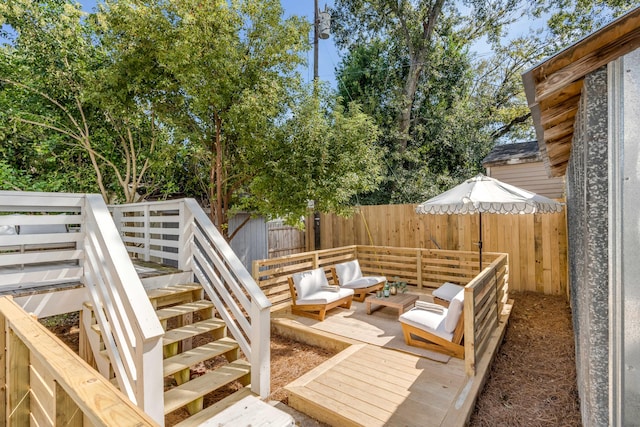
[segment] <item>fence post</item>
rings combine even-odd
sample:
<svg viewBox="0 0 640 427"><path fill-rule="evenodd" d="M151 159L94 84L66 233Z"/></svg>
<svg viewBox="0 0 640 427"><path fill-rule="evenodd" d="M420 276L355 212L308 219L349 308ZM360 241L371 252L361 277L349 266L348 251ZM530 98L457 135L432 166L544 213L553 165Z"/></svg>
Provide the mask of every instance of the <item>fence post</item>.
<svg viewBox="0 0 640 427"><path fill-rule="evenodd" d="M145 205L143 213L144 217L144 260L148 262L150 259L150 209L148 204Z"/></svg>
<svg viewBox="0 0 640 427"><path fill-rule="evenodd" d="M418 289L422 289L423 285L422 284L422 249L417 249L416 254L416 258L417 280L417 287Z"/></svg>
<svg viewBox="0 0 640 427"><path fill-rule="evenodd" d="M192 245L194 221L193 213L187 207L183 200L179 208L179 224L180 230L178 250L179 250L178 268L183 271L192 271Z"/></svg>
<svg viewBox="0 0 640 427"><path fill-rule="evenodd" d="M251 363L251 388L252 392L258 394L262 399L266 399L270 392L270 308L268 307L261 309L255 301L251 302L251 355L250 359Z"/></svg>

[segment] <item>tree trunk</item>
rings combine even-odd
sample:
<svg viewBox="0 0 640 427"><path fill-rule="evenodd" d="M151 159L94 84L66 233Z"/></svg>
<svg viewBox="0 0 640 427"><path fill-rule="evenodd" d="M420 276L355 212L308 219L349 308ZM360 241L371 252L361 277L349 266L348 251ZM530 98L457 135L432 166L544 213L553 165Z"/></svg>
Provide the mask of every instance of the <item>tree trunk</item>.
<svg viewBox="0 0 640 427"><path fill-rule="evenodd" d="M402 28L409 51L410 67L409 72L403 90L400 111L398 117L398 130L399 134L398 147L400 154L406 150L409 137L411 121L411 115L415 101L415 97L419 80L424 70L424 66L435 28L445 0L436 0L429 10L427 19L422 21L422 34L417 44L413 41L407 24L406 17L402 16L400 10L396 9Z"/></svg>

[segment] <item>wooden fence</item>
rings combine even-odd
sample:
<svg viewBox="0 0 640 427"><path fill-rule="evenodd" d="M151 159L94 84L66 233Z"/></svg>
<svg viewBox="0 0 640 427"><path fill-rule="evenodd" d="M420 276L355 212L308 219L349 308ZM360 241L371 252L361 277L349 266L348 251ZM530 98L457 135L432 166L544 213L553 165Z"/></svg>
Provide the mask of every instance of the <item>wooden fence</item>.
<svg viewBox="0 0 640 427"><path fill-rule="evenodd" d="M159 426L152 419L81 359L68 347L63 344L43 326L8 297L1 297L0 302L0 345L3 350L0 374L0 425L5 426L81 426L85 425L100 426Z"/></svg>
<svg viewBox="0 0 640 427"><path fill-rule="evenodd" d="M416 205L385 205L381 206L362 206L349 218L322 214L320 218L321 249L325 249L356 245L369 245L468 251L476 251L479 232L478 215L422 215L415 212ZM509 285L511 291L533 291L548 294L568 295L567 238L566 216L564 211L560 213L520 215L483 214L483 252L509 253Z"/></svg>

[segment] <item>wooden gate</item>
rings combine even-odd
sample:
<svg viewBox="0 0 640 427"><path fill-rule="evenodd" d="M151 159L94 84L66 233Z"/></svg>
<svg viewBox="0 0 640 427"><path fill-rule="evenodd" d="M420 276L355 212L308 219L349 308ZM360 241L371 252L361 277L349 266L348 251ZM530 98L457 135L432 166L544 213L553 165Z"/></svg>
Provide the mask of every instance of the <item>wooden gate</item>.
<svg viewBox="0 0 640 427"><path fill-rule="evenodd" d="M275 258L291 254L303 252L306 250L305 239L305 232L294 227L286 225L282 220L272 220L267 223L268 247L268 258Z"/></svg>

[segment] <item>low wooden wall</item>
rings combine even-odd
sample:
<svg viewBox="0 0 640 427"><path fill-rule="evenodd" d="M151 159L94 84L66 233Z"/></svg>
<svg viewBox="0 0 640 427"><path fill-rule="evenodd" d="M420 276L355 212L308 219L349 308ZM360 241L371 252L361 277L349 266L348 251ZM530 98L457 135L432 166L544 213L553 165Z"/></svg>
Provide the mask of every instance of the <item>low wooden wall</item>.
<svg viewBox="0 0 640 427"><path fill-rule="evenodd" d="M297 272L322 267L330 279L329 268L338 263L354 259L358 259L364 275L384 275L390 280L402 280L417 288L436 288L448 281L465 286L464 314L465 324L465 363L467 375L475 376L475 364L487 349L487 345L493 333L498 326L499 317L508 298L509 286L509 258L507 254L487 253L483 258L483 271L479 269L477 253L470 252L426 249L366 246L349 246L339 248L309 252L267 260L253 261L253 277L272 303L272 310L281 310L291 305L291 296L286 278Z"/></svg>
<svg viewBox="0 0 640 427"><path fill-rule="evenodd" d="M398 205L362 206L349 218L332 215L320 214L321 249L327 249L355 245L368 245L468 251L475 253L477 262L477 243L479 235L478 215L422 215L415 212L416 204ZM510 272L509 285L512 291L533 291L547 294L568 295L567 229L565 212L550 214L512 215L486 214L482 215L484 252L509 253Z"/></svg>
<svg viewBox="0 0 640 427"><path fill-rule="evenodd" d="M254 261L253 266L253 277L272 304L272 312L290 306L291 300L287 277L297 272L323 267L330 279L330 267L337 263L358 259L364 275L384 275L391 281L401 280L420 289L424 287L434 289L448 281L465 285L479 274L478 254L473 252L410 248L353 245L338 248L308 252L271 259ZM502 254L486 253L483 257L484 267L488 266Z"/></svg>
<svg viewBox="0 0 640 427"><path fill-rule="evenodd" d="M1 297L0 302L0 348L5 349L2 360L4 364L0 370L0 426L26 426L30 425L47 426L158 426L155 422L67 347L63 344L35 319L29 315L8 297Z"/></svg>
<svg viewBox="0 0 640 427"><path fill-rule="evenodd" d="M476 370L476 363L488 349L488 345L493 333L497 329L504 306L507 302L509 289L509 265L508 256L505 254L500 256L465 286L464 311L464 330L465 366L468 375L474 375Z"/></svg>

